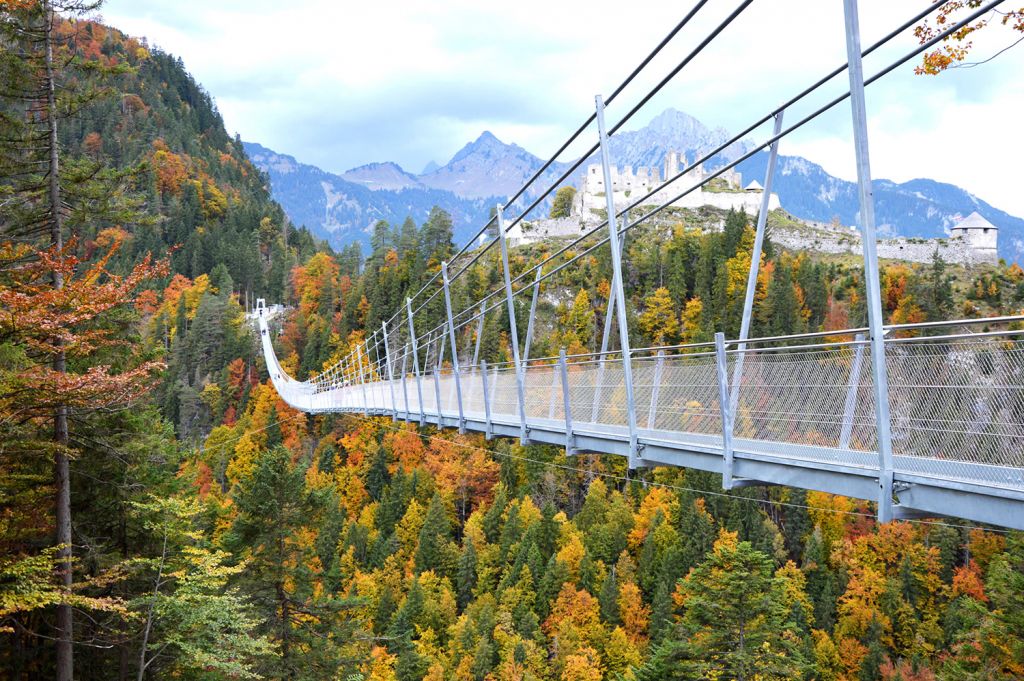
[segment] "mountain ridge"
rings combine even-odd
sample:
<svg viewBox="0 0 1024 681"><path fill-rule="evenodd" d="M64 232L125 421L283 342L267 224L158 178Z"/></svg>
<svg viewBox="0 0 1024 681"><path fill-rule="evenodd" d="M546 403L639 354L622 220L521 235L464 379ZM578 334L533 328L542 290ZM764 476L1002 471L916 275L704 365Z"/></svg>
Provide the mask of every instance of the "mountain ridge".
<svg viewBox="0 0 1024 681"><path fill-rule="evenodd" d="M272 192L295 223L309 226L337 247L355 240L368 242L370 226L380 218L397 224L409 216L421 222L435 203L453 214L456 238L468 239L486 221L494 204L514 194L545 162L518 144L503 142L490 131L483 131L476 139L461 147L443 167L430 162L418 176L406 171L399 164L387 161L362 165L339 174L330 173L254 143L244 143L255 163L270 175ZM1012 260L1024 260L1024 220L1001 210L957 186L923 177L901 183L879 178L873 184L880 235L931 238L945 236L956 220L976 210L1000 228L1000 256ZM691 163L726 143L731 137L723 127L712 128L686 113L669 107L640 129L620 132L610 139L610 153L617 166L662 167L667 151L678 151ZM855 183L832 176L822 166L804 157L780 155L773 191L779 195L782 206L797 218L856 225L859 205ZM729 144L706 163L711 169L739 158L755 146L748 138ZM572 165L555 161L525 194L524 201L532 201ZM762 151L736 166L745 178L763 181L768 155ZM545 217L551 196L541 202L531 217ZM598 160L596 156L582 162L579 173ZM571 176L564 184L576 184L577 177Z"/></svg>

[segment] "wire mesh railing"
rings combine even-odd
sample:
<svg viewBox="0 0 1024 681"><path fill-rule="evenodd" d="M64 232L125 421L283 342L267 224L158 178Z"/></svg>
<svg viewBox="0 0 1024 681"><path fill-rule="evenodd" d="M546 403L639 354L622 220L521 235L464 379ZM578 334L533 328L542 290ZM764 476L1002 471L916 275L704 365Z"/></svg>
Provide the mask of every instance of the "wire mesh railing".
<svg viewBox="0 0 1024 681"><path fill-rule="evenodd" d="M733 393L734 404L724 406L732 415L733 446L741 455L762 453L847 466L878 468L877 438L872 379L866 341L853 330L840 332L820 343L820 334L784 337L740 350L738 340L726 343L726 376L718 369L716 353L702 344L655 350L637 349L633 370L635 408L642 437L703 446L723 446L722 381ZM894 471L1024 490L1024 334L1007 328L974 333L885 338L885 356L891 378L889 391ZM452 366L439 364L436 351L427 355L435 364L417 377L401 356L389 381L386 367L364 368L362 376L372 379L304 383L291 380L280 367L268 339L264 346L274 382L285 401L309 411L370 411L415 420L422 415L430 422L463 418L478 425L485 420L514 425L521 419L515 367L508 364L464 366L457 377ZM622 357L608 353L576 356L566 364L544 357L523 367L523 410L528 426L557 430L570 420L577 432L624 433L628 414ZM936 324L890 327L889 335L903 335L934 330ZM976 326L985 319L945 323L951 328ZM462 387L461 405L455 383Z"/></svg>

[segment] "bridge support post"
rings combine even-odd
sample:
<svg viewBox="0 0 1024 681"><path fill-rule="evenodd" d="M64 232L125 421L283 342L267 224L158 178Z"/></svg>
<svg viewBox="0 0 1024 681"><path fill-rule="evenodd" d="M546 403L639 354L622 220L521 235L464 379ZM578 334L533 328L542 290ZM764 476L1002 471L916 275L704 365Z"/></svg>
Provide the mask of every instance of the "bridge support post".
<svg viewBox="0 0 1024 681"><path fill-rule="evenodd" d="M442 274L446 309L448 320L449 343L451 347L452 363L458 405L459 423L458 429L460 434L465 434L465 420L459 366L458 354L452 309L447 263L442 261Z"/></svg>
<svg viewBox="0 0 1024 681"><path fill-rule="evenodd" d="M716 364L719 387L719 395L723 442L723 465L722 469L723 489L730 490L734 485L733 475L734 465L734 457L732 441L733 429L733 415L731 407L731 400L728 382L728 368L724 333L718 331L714 337L716 357Z"/></svg>
<svg viewBox="0 0 1024 681"><path fill-rule="evenodd" d="M407 348L403 353L401 374L404 399L404 421L408 424L410 420L409 415L409 400L408 391L407 368L407 360L409 351Z"/></svg>
<svg viewBox="0 0 1024 681"><path fill-rule="evenodd" d="M485 416L485 439L490 441L493 437L491 409L487 379L487 370L486 361L480 360L480 368L482 385Z"/></svg>
<svg viewBox="0 0 1024 681"><path fill-rule="evenodd" d="M779 140L775 139L770 146L769 158L764 181L763 195L758 217L745 294L739 339L738 353L734 367L730 398L730 408L734 414L738 407L739 394L746 348L746 341L749 337L752 315L753 302L755 295L768 213L770 206L770 200L777 160ZM778 138L782 129L784 110L780 110L775 114L773 137Z"/></svg>
<svg viewBox="0 0 1024 681"><path fill-rule="evenodd" d="M406 306L414 368L416 378L418 401L420 409L420 417L419 426L424 426L426 421L423 401L422 378L419 365L418 354L418 350L411 304L411 299L407 297L406 302Z"/></svg>
<svg viewBox="0 0 1024 681"><path fill-rule="evenodd" d="M647 429L654 429L656 426L656 415L664 364L664 351L659 349L657 357L652 385L652 392L647 424Z"/></svg>
<svg viewBox="0 0 1024 681"><path fill-rule="evenodd" d="M852 434L853 421L855 416L860 373L862 369L864 347L863 343L865 336L861 333L855 336L855 348L848 380L847 394L845 398L843 420L839 445L840 449L849 449L850 441Z"/></svg>
<svg viewBox="0 0 1024 681"><path fill-rule="evenodd" d="M627 419L629 431L629 452L628 465L631 470L642 464L639 455L636 412L628 330L618 232L607 134L604 117L604 103L601 95L596 95L595 102L604 181L609 232L609 241L613 270L613 290L616 302L617 324L619 329L627 407Z"/></svg>
<svg viewBox="0 0 1024 681"><path fill-rule="evenodd" d="M567 456L571 455L575 453L575 441L572 422L570 392L568 380L567 361L565 347L559 349L559 372L561 376L561 381L564 410L565 430L566 434L565 451Z"/></svg>
<svg viewBox="0 0 1024 681"><path fill-rule="evenodd" d="M392 359L387 329L387 322L382 320L382 324L383 340L385 348L385 360L387 364L387 378L391 397L392 409L392 418L395 423L398 419L397 403L394 386Z"/></svg>
<svg viewBox="0 0 1024 681"><path fill-rule="evenodd" d="M864 264L874 391L879 464L878 521L884 523L893 520L893 461L888 382L877 253L876 231L867 130L861 43L857 0L844 0L844 10L852 118L856 158Z"/></svg>
<svg viewBox="0 0 1024 681"><path fill-rule="evenodd" d="M541 268L539 265L536 269L527 328L522 360L524 365L528 362L530 353L534 330L534 324L536 308L538 300L541 274Z"/></svg>
<svg viewBox="0 0 1024 681"><path fill-rule="evenodd" d="M605 315L602 338L600 360L599 358L597 377L595 381L594 398L591 417L591 422L596 423L598 419L599 409L601 400L605 370L606 354L609 347L611 328L611 323L614 317L614 307L610 294ZM620 244L620 256L624 247L625 239L624 234ZM614 274L613 279L612 287L614 287ZM627 213L627 225L628 223L628 211Z"/></svg>
<svg viewBox="0 0 1024 681"><path fill-rule="evenodd" d="M500 246L507 306L510 326L510 338L513 356L513 362L516 373L518 400L518 407L521 425L520 440L523 445L528 443L528 428L525 409L525 385L524 368L521 363L519 349L518 334L510 272L507 242L505 235L505 222L503 216L503 206L498 203L496 212L498 227L498 237Z"/></svg>

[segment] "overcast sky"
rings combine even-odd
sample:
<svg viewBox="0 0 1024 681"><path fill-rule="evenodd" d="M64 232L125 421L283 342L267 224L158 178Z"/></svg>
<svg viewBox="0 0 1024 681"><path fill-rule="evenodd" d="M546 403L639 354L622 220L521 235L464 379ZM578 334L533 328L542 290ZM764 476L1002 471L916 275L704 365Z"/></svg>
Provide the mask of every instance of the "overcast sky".
<svg viewBox="0 0 1024 681"><path fill-rule="evenodd" d="M104 21L176 55L214 97L230 132L336 173L372 161L394 161L417 174L431 159L441 164L485 129L546 159L591 110L595 93L608 94L691 6L691 2L553 1L407 0L108 0L101 11ZM1021 117L1024 112L1023 44L985 64L932 77L913 76L913 61L868 88L867 94L873 177L903 181L924 177L957 184L1005 211L1024 217ZM841 0L756 0L722 35L626 126L637 128L669 106L688 112L712 127L739 130L846 60ZM781 153L803 155L846 180L854 178L849 106L842 106L782 141ZM608 111L614 122L737 5L739 0L713 0ZM929 0L861 0L862 39L866 46L921 10ZM971 62L988 58L1018 38L1000 25L978 38ZM910 32L864 61L870 75L916 46ZM848 87L844 74L816 98L786 115L790 123ZM752 136L764 138L767 127Z"/></svg>

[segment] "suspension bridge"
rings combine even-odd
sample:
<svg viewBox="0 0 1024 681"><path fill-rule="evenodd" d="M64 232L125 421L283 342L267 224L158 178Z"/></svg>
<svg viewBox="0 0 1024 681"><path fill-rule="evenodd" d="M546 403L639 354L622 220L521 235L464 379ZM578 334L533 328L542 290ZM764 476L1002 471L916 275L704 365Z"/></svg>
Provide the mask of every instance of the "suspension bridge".
<svg viewBox="0 0 1024 681"><path fill-rule="evenodd" d="M605 106L615 100L707 3L697 4L607 98L596 97L594 112L508 202L398 310L342 360L305 382L292 379L277 361L269 311L261 299L255 311L266 362L275 389L290 406L308 413L346 412L388 416L405 421L565 447L566 454L599 453L626 456L630 467L679 466L721 473L724 489L764 485L785 485L875 501L880 521L948 516L1024 530L1024 316L885 325L882 318L864 88L1002 3L988 2L868 78L861 61L938 9L932 4L865 49L861 44L856 0L843 0L847 61L655 189L621 207L607 191L607 220L523 271L511 271L506 233L528 216L590 157L599 154L606 188L612 186L608 140L753 2L745 0L611 127L605 124ZM768 122L774 130L761 144L707 176L706 183L763 149L769 154L738 338L716 334L713 342L632 348L623 282L622 243L629 231L672 205L647 206L650 196ZM850 98L867 296L868 327L788 336L749 338L751 318L779 140ZM599 352L536 358L530 356L540 285L601 247L611 254L611 294ZM493 248L499 250L504 285L471 304L454 310L452 285ZM506 315L511 361L488 365L479 352L486 315ZM564 152L596 126L596 142L556 180L527 202L527 191ZM784 129L783 113L845 72L850 88ZM516 318L531 291L524 342Z"/></svg>

